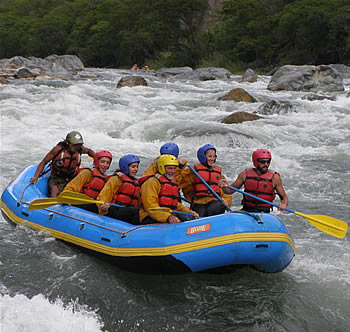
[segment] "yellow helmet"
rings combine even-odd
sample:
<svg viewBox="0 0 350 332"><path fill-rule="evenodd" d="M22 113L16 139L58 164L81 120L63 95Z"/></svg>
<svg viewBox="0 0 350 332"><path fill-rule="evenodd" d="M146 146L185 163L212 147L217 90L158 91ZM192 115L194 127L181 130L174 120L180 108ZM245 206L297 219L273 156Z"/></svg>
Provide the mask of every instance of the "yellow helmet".
<svg viewBox="0 0 350 332"><path fill-rule="evenodd" d="M158 167L158 170L160 174L165 174L165 166L171 165L176 166L178 166L178 160L175 156L168 154L164 154L160 156L157 163Z"/></svg>

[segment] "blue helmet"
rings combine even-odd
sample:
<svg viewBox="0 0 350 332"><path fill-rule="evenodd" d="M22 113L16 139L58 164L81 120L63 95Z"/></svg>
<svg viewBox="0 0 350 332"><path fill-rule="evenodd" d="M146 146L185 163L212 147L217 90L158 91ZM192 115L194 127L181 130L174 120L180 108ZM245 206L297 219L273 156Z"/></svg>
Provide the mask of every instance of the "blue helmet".
<svg viewBox="0 0 350 332"><path fill-rule="evenodd" d="M197 154L198 160L203 164L207 162L206 151L212 149L216 151L216 147L210 144L205 144L205 145L198 149Z"/></svg>
<svg viewBox="0 0 350 332"><path fill-rule="evenodd" d="M175 156L177 158L179 154L179 148L177 144L175 143L166 143L162 145L160 149L160 153L161 155L165 154L169 154Z"/></svg>
<svg viewBox="0 0 350 332"><path fill-rule="evenodd" d="M129 168L128 166L133 163L136 162L140 163L140 159L135 155L131 154L129 154L121 157L119 161L119 167L122 172L127 175L129 174Z"/></svg>

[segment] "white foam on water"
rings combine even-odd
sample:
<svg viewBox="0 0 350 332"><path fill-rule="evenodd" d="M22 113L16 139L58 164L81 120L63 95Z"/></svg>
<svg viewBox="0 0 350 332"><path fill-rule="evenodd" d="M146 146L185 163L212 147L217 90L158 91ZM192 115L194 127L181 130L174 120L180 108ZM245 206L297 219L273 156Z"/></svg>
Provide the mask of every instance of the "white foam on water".
<svg viewBox="0 0 350 332"><path fill-rule="evenodd" d="M68 332L98 332L103 330L103 324L96 312L91 310L84 305L80 305L77 301L72 301L68 304L64 304L61 299L57 299L53 302L49 300L40 294L30 298L26 297L25 295L19 294L12 296L6 294L0 296L0 331L9 332L55 332L59 332L63 331Z"/></svg>

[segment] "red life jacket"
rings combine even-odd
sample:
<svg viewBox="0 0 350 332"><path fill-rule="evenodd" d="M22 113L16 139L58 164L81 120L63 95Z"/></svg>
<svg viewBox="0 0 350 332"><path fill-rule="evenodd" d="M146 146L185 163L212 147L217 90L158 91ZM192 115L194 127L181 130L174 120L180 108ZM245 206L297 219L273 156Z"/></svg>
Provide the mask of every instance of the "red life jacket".
<svg viewBox="0 0 350 332"><path fill-rule="evenodd" d="M272 202L275 198L275 193L273 187L272 178L276 172L271 171L267 171L266 173L259 175L257 174L256 169L247 169L246 172L246 179L244 185L246 192L263 199ZM242 201L242 204L249 207L266 207L271 208L271 205L257 200L249 196L245 195Z"/></svg>
<svg viewBox="0 0 350 332"><path fill-rule="evenodd" d="M67 151L68 147L65 142L61 142L57 144L61 146L61 149L56 155L51 162L50 166L52 174L64 178L70 179L74 177L81 163L81 150L73 154Z"/></svg>
<svg viewBox="0 0 350 332"><path fill-rule="evenodd" d="M158 174L153 175L157 178L161 185L158 201L159 206L169 208L173 210L177 209L179 193L178 192L178 185L176 182L175 178L171 180L169 180L166 176Z"/></svg>
<svg viewBox="0 0 350 332"><path fill-rule="evenodd" d="M140 185L137 180L136 178L133 178L121 172L118 172L114 174L119 177L121 179L122 183L117 192L114 196L112 202L120 205L127 206L138 206L139 204L140 192Z"/></svg>
<svg viewBox="0 0 350 332"><path fill-rule="evenodd" d="M220 166L209 167L200 163L196 165L195 164L194 168L197 172L209 185L219 196L221 192L218 184L221 178L221 174L222 170ZM213 193L204 185L200 179L196 175L193 185L194 192L193 193L194 197L215 197Z"/></svg>
<svg viewBox="0 0 350 332"><path fill-rule="evenodd" d="M92 171L92 180L88 183L82 186L81 193L83 193L90 197L95 198L96 198L110 177L111 176L106 176L102 175L100 171L98 169L94 168Z"/></svg>

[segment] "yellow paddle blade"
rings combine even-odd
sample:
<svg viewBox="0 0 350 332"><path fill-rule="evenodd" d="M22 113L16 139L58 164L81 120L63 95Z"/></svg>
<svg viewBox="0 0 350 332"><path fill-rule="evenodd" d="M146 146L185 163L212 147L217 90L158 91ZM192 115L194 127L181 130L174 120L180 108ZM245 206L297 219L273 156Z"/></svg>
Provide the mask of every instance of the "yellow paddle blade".
<svg viewBox="0 0 350 332"><path fill-rule="evenodd" d="M342 238L346 235L348 228L348 224L344 221L329 216L323 215L309 215L294 211L295 214L300 216L304 218L308 221L314 226L320 230L333 236L338 238Z"/></svg>
<svg viewBox="0 0 350 332"><path fill-rule="evenodd" d="M29 210L43 209L61 203L56 199L58 198L40 198L32 201L28 207L28 211Z"/></svg>
<svg viewBox="0 0 350 332"><path fill-rule="evenodd" d="M68 192L62 192L57 198L57 199L60 203L67 204L77 205L82 204L104 204L104 202L100 201L98 201L84 194L75 192L70 192L66 191Z"/></svg>

